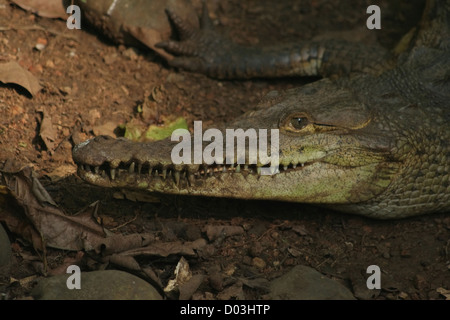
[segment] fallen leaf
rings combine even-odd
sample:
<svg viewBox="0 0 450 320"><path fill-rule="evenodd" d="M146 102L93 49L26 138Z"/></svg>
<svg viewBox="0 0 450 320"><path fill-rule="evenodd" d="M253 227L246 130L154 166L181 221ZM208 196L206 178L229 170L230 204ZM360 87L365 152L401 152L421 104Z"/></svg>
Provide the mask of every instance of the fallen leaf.
<svg viewBox="0 0 450 320"><path fill-rule="evenodd" d="M49 18L59 18L66 19L68 15L66 14L66 10L63 4L65 1L57 0L12 0L12 2L19 6L23 9L34 13L42 17Z"/></svg>
<svg viewBox="0 0 450 320"><path fill-rule="evenodd" d="M193 242L185 242L173 241L175 242L153 243L149 244L146 246L138 248L128 250L128 251L121 252L122 255L135 256L141 255L166 257L170 255L176 255L189 256L193 257L196 255L195 250L197 250L202 244L195 241Z"/></svg>
<svg viewBox="0 0 450 320"><path fill-rule="evenodd" d="M189 280L192 276L192 274L189 267L189 263L187 261L184 257L181 257L176 267L174 272L175 276L175 279L173 279L169 280L167 285L164 289L165 292L169 292L174 290L176 287L185 282Z"/></svg>
<svg viewBox="0 0 450 320"><path fill-rule="evenodd" d="M0 186L1 197L0 216L0 221L4 222L10 231L16 234L20 234L22 238L31 243L32 243L34 248L41 251L44 249L44 245L42 239L40 235L37 231L26 218L22 214L20 209L15 205L11 205L10 203L14 196L9 189L5 186Z"/></svg>
<svg viewBox="0 0 450 320"><path fill-rule="evenodd" d="M179 300L189 300L198 288L203 282L205 276L201 274L196 274L191 277L187 282L183 283L179 286Z"/></svg>
<svg viewBox="0 0 450 320"><path fill-rule="evenodd" d="M25 218L16 210L11 212L7 210L0 212L0 219L4 220L11 231L19 234L32 241L34 247L41 250L45 245L51 247L67 250L97 249L101 247L106 236L106 231L95 219L98 203L95 203L76 215L72 216L65 215L63 212L55 203L29 167L27 167L16 173L6 172L2 172L8 191L25 213ZM40 239L37 239L36 234L38 234Z"/></svg>
<svg viewBox="0 0 450 320"><path fill-rule="evenodd" d="M48 270L48 274L54 276L52 275L66 274L67 272L67 268L71 265L80 265L85 254L84 252L80 251L78 251L75 257L65 257L63 262L55 268L54 269L50 269Z"/></svg>
<svg viewBox="0 0 450 320"><path fill-rule="evenodd" d="M103 135L107 135L112 137L116 137L116 134L113 132L117 129L118 125L114 122L107 122L101 125L93 126L92 130L96 136Z"/></svg>
<svg viewBox="0 0 450 320"><path fill-rule="evenodd" d="M164 139L171 136L172 132L177 129L188 129L186 120L182 117L174 118L176 117L170 117L162 120L165 122L161 125L155 125L153 124L148 127L138 119L135 118L126 124L119 126L126 131L125 132L124 137L130 140L135 141L156 141Z"/></svg>
<svg viewBox="0 0 450 320"><path fill-rule="evenodd" d="M442 287L440 287L435 290L440 294L445 297L446 300L450 300L450 290L448 290Z"/></svg>
<svg viewBox="0 0 450 320"><path fill-rule="evenodd" d="M167 122L162 126L151 125L147 130L144 137L146 141L155 141L164 139L170 137L173 131L177 129L188 129L188 127L185 118L180 117L172 121Z"/></svg>
<svg viewBox="0 0 450 320"><path fill-rule="evenodd" d="M31 95L35 95L41 88L38 81L36 77L28 71L23 68L16 62L12 61L0 64L0 81L6 84L9 83L16 84L22 87L28 91Z"/></svg>
<svg viewBox="0 0 450 320"><path fill-rule="evenodd" d="M53 126L51 117L48 112L44 112L43 110L39 110L43 115L43 116L40 127L40 136L46 146L47 150L51 153L54 151L55 147L55 142L57 138L57 132L54 126Z"/></svg>
<svg viewBox="0 0 450 320"><path fill-rule="evenodd" d="M238 282L228 287L218 294L217 297L220 300L244 300L245 298L244 292L243 290L243 286L242 282L238 281Z"/></svg>

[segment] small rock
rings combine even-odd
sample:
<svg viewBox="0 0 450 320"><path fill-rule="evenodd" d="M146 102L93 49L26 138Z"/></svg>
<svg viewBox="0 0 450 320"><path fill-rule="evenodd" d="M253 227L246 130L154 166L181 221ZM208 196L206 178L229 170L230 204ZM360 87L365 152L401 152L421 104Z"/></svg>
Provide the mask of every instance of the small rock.
<svg viewBox="0 0 450 320"><path fill-rule="evenodd" d="M262 259L258 257L254 257L252 260L253 267L254 266L258 268L258 269L262 269L266 267L266 262Z"/></svg>
<svg viewBox="0 0 450 320"><path fill-rule="evenodd" d="M139 52L138 51L136 48L131 47L123 51L122 55L130 59L131 60L137 60L139 56Z"/></svg>
<svg viewBox="0 0 450 320"><path fill-rule="evenodd" d="M296 266L287 273L282 276L271 281L269 296L271 299L292 300L353 300L355 299L351 292L345 287L337 282L326 277L315 270L306 266Z"/></svg>
<svg viewBox="0 0 450 320"><path fill-rule="evenodd" d="M243 228L239 226L235 226L207 225L205 229L206 229L206 234L209 240L212 241L222 237L225 238L230 236L239 235L240 235L244 233L244 229Z"/></svg>
<svg viewBox="0 0 450 320"><path fill-rule="evenodd" d="M365 277L358 273L356 273L350 276L352 289L354 295L357 299L364 300L374 299L378 297L379 295L381 290L377 289L369 289L367 286L367 281Z"/></svg>
<svg viewBox="0 0 450 320"><path fill-rule="evenodd" d="M417 274L415 277L414 282L414 286L419 290L425 290L427 287L427 282L425 278L421 275Z"/></svg>
<svg viewBox="0 0 450 320"><path fill-rule="evenodd" d="M114 53L114 54L105 55L103 58L103 60L106 65L110 65L114 63L117 59L117 54Z"/></svg>
<svg viewBox="0 0 450 320"><path fill-rule="evenodd" d="M217 272L212 274L209 277L209 283L210 285L214 290L221 291L223 290L223 275L221 275L221 274Z"/></svg>
<svg viewBox="0 0 450 320"><path fill-rule="evenodd" d="M288 248L287 251L294 257L298 257L302 255L302 253L298 250L295 248Z"/></svg>
<svg viewBox="0 0 450 320"><path fill-rule="evenodd" d="M122 271L110 270L102 270L104 271L81 272L81 289L68 289L66 283L67 279L71 274L55 276L41 279L33 290L32 295L35 299L44 300L161 300L162 298L155 288L142 279L128 273Z"/></svg>
<svg viewBox="0 0 450 320"><path fill-rule="evenodd" d="M267 230L267 226L266 224L261 222L262 223L257 223L247 232L251 235L255 235L253 236L258 237L260 236Z"/></svg>
<svg viewBox="0 0 450 320"><path fill-rule="evenodd" d="M47 60L45 64L46 67L50 68L54 68L55 66L54 62L51 60Z"/></svg>

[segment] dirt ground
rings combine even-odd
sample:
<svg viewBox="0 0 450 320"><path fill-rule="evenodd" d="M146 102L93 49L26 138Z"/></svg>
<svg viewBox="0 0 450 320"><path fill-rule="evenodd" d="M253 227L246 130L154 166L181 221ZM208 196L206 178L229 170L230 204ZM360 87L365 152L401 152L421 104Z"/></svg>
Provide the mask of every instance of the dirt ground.
<svg viewBox="0 0 450 320"><path fill-rule="evenodd" d="M294 265L307 265L347 286L359 299L444 299L440 289L450 289L450 215L438 214L395 221L377 221L299 204L162 196L157 203L145 203L116 199L115 192L88 185L76 177L76 168L71 157L71 150L75 144L102 133L112 133L117 126L137 117L136 108L151 93L158 95L160 104L153 120L156 124L162 117L174 114L185 117L190 125L196 119L208 124L221 124L255 107L258 100L268 92L302 85L316 79L296 79L237 81L218 81L205 76L171 69L150 50L132 49L116 44L84 26L82 30L68 30L64 20L42 18L0 0L0 27L8 27L0 30L0 62L14 60L38 78L43 89L33 97L18 86L0 84L0 163L10 159L32 166L56 202L68 213L74 213L96 200L100 200L100 214L107 227L118 227L115 232L154 232L161 241L185 240L192 241L205 236L205 227L211 225L242 226L243 233L209 241L209 249L189 261L192 271L209 275L192 298L232 299L237 297L230 288L240 279L264 278L270 280L285 273ZM392 48L401 36L419 22L423 1L353 1L293 0L276 1L262 0L208 1L212 16L219 29L238 42L252 44L311 39L318 36L358 30L365 27L367 17L366 8L371 4L378 4L382 9L382 30L374 31L362 40ZM13 252L20 266L13 271L13 278L42 277L42 272L29 257L38 255L28 244L12 234ZM154 268L164 284L171 277L179 257L142 260ZM378 265L382 272L382 290L376 290L369 295L363 290L368 276L366 270L369 265ZM6 284L9 299L27 298L33 285L22 282ZM50 248L47 252L49 267L56 269L66 257L77 254ZM41 138L39 134L44 117L51 121L54 135L53 150ZM265 293L247 286L242 293L245 298L262 299ZM44 50L36 50L35 45L42 42L46 44ZM26 28L36 24L43 28Z"/></svg>

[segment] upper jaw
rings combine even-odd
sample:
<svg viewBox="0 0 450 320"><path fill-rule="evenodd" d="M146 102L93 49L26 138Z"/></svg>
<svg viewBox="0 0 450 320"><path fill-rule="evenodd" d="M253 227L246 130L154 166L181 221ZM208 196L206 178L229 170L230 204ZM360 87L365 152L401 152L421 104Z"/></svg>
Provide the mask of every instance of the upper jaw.
<svg viewBox="0 0 450 320"><path fill-rule="evenodd" d="M324 160L332 154L320 149L306 153L299 152L299 148L295 147L293 152L289 153L285 149L280 152L281 156L276 166L270 163L263 165L262 163L252 164L227 163L219 164L173 164L170 158L171 150L175 145L168 140L164 140L150 143L137 143L122 139L115 139L103 136L99 136L76 146L73 151L73 158L78 167L78 173L84 179L94 184L105 186L131 187L151 189L154 184L163 185L167 188L189 188L208 178L223 178L227 176L238 174L243 177L254 176L259 180L264 171L274 174L279 173L287 174L302 170L312 164Z"/></svg>
<svg viewBox="0 0 450 320"><path fill-rule="evenodd" d="M211 177L216 177L233 174L239 174L245 177L252 175L260 178L262 169L271 169L272 173L282 172L287 173L294 170L298 170L310 164L308 161L300 159L292 159L287 162L283 160L275 167L271 167L271 163L264 164L260 163L254 164L227 163L217 164L173 164L170 159L170 150L175 145L166 140L149 143L136 143L123 139L114 139L104 136L100 136L84 142L76 146L73 151L73 158L78 167L78 172L81 177L94 184L106 186L139 186L140 182L147 181L147 185L151 184L153 180L158 179L169 185L173 182L175 188L185 181L185 187L193 186L196 180Z"/></svg>

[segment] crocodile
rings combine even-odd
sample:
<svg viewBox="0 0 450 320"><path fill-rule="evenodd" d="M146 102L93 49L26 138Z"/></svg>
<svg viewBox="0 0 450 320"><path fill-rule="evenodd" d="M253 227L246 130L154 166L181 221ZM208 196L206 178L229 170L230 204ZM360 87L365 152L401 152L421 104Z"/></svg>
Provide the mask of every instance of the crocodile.
<svg viewBox="0 0 450 320"><path fill-rule="evenodd" d="M179 142L169 139L153 142L131 142L123 138L114 139L106 136L98 136L74 147L73 156L80 178L99 186L140 189L160 193L297 202L314 204L378 219L395 219L429 213L450 211L450 61L450 2L428 1L420 28L414 31L414 37L408 36L411 49L399 56L395 65L382 71L369 65L371 71L337 78L325 78L298 88L269 93L259 104L258 108L232 121L219 130L226 136L226 129L257 129L278 130L278 163L249 162L250 151L247 144L244 164L236 156L230 160L216 156L214 163L173 162L171 154ZM220 77L287 76L294 68L296 74L328 75L338 70L348 72L366 70L362 60L331 66L345 56L333 53L336 44L305 43L300 47L283 48L275 59L275 50L237 49L225 41L225 47L237 50L240 63L234 64L235 59L230 57L224 61L205 58L212 47L201 53L199 48L206 44L220 46L208 30L195 31L170 12L171 18L180 30L182 42L169 41L159 46L184 56L173 59L172 65ZM261 175L261 169L274 166L278 169L271 175ZM242 52L261 57L255 60L243 57ZM354 51L345 49L344 52L357 59ZM287 63L292 67L279 67ZM271 139L268 149L275 143ZM210 25L204 18L203 25ZM203 148L209 144L203 141Z"/></svg>

